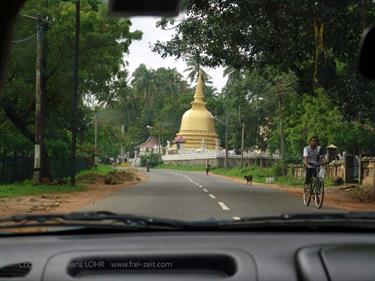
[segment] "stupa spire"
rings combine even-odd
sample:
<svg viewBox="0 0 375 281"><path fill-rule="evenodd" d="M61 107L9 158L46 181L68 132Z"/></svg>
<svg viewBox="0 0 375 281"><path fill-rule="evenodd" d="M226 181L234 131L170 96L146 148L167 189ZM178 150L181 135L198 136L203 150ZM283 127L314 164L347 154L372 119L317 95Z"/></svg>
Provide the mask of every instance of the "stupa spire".
<svg viewBox="0 0 375 281"><path fill-rule="evenodd" d="M196 86L194 97L194 101L192 102L193 108L204 107L205 107L204 97L203 92L203 87L202 74L201 70L199 70Z"/></svg>

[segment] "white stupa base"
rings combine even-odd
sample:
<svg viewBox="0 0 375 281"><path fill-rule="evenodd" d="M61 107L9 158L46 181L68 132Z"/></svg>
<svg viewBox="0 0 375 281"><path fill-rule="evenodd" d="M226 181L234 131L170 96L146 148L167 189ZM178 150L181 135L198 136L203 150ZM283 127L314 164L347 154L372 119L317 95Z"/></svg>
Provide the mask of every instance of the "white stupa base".
<svg viewBox="0 0 375 281"><path fill-rule="evenodd" d="M185 160L206 159L213 159L223 157L226 153L218 150L210 150L200 151L196 149L181 149L175 154L170 154L162 156L163 161L174 160Z"/></svg>

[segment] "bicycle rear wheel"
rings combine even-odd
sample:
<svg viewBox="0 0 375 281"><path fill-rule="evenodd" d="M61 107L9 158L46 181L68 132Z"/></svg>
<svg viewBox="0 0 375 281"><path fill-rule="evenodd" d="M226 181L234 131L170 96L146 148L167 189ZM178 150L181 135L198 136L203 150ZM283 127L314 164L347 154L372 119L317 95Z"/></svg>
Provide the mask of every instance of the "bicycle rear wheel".
<svg viewBox="0 0 375 281"><path fill-rule="evenodd" d="M306 185L304 185L303 200L305 206L308 207L310 203L311 199L311 193L312 187L312 183L310 183L309 186L310 186L310 190L309 191L306 187Z"/></svg>
<svg viewBox="0 0 375 281"><path fill-rule="evenodd" d="M314 191L314 199L316 208L320 209L322 207L324 198L324 182L322 178L318 176L316 179L316 185Z"/></svg>

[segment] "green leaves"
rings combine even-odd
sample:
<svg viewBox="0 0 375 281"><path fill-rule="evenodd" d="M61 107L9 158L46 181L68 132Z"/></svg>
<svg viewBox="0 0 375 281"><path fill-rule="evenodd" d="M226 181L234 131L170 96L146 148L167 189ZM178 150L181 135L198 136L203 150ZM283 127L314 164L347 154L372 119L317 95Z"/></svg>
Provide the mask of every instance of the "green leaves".
<svg viewBox="0 0 375 281"><path fill-rule="evenodd" d="M129 46L133 40L139 40L142 35L140 31L130 32L130 20L111 18L107 16L106 7L100 0L81 0L81 21L79 87L80 93L78 114L79 118L79 142L84 143L81 137L87 129L86 122L92 113L90 107L96 104L109 104L120 97L126 87L127 73L124 69L124 56L128 51ZM71 122L71 100L73 68L74 27L75 11L74 2L68 1L48 0L48 7L45 6L46 1L28 0L16 25L15 39L27 38L36 33L36 22L21 16L26 15L34 16L41 15L48 20L48 27L45 36L47 42L46 55L47 62L46 77L46 127L47 149L54 154L67 154L70 140L68 134ZM36 40L32 38L13 45L10 62L8 69L8 79L3 94L0 98L10 101L15 111L29 130L33 132L34 120L35 70ZM19 138L23 139L21 134L13 134L10 121L5 119L6 126L2 127L1 134L11 138L10 143L17 143ZM13 150L32 152L28 146L21 145ZM0 146L7 150L11 148L6 146L5 141L0 141ZM0 109L0 120L6 117Z"/></svg>
<svg viewBox="0 0 375 281"><path fill-rule="evenodd" d="M319 137L321 146L325 147L330 144L334 144L339 147L340 151L345 151L356 154L375 149L373 141L375 134L358 123L345 121L338 107L334 105L332 101L323 89L318 89L315 96L304 95L303 99L301 103L295 101L287 105L285 117L286 118L285 127L286 142L289 156L293 158L298 159L302 152L303 147L307 144L310 137L314 135ZM270 141L271 145L275 150L278 147L277 142L279 138L278 130L274 130Z"/></svg>
<svg viewBox="0 0 375 281"><path fill-rule="evenodd" d="M125 126L125 134L126 144L124 148L129 151L133 151L134 147L139 144L144 142L150 134L155 135L160 135L162 143L165 144L167 140L172 140L178 132L182 115L190 106L194 90L188 86L188 84L177 70L173 68L166 68L150 69L142 64L133 72L129 85L122 90L122 94L117 103L112 106L117 111L123 113L123 123ZM146 127L151 125L152 129Z"/></svg>
<svg viewBox="0 0 375 281"><path fill-rule="evenodd" d="M356 121L348 121L325 89L319 88L312 95L301 93L298 87L298 78L292 71L282 72L274 67L265 67L242 70L243 75L228 83L218 100L219 115L221 119L225 118L225 109L230 113L228 130L230 147L237 149L241 147L241 131L239 119L246 124L245 137L245 148L275 151L280 151L280 126L282 121L284 130L285 152L285 159L289 162L300 162L303 148L313 134L320 137L322 146L326 146L332 143L338 146L340 151L355 153L375 151L374 141L375 133L371 126L365 126ZM223 142L224 136L224 126L217 124L219 135ZM230 73L238 70L226 71Z"/></svg>
<svg viewBox="0 0 375 281"><path fill-rule="evenodd" d="M211 78L203 68L202 70L201 60L199 55L192 55L194 56L189 56L186 61L187 67L184 71L184 72L188 73L188 77L190 81L190 83L194 83L196 82L198 77L198 73L201 72L202 78L205 84L209 84L213 83L210 80Z"/></svg>
<svg viewBox="0 0 375 281"><path fill-rule="evenodd" d="M298 0L286 1L279 0L249 1L233 1L194 0L189 2L186 9L186 15L182 21L177 24L173 21L164 21L159 24L163 28L174 26L175 33L171 40L164 42L157 42L154 46L154 51L164 56L186 57L199 55L201 66L216 66L223 65L242 70L257 68L263 70L270 65L282 72L293 71L297 77L298 92L314 95L314 89L318 87L324 88L347 119L375 124L375 84L365 80L359 76L356 70L356 57L360 36L363 30L371 23L375 13L375 4L370 1L323 1ZM322 47L316 62L315 55L316 50L314 28L314 21L324 24ZM314 64L317 63L317 84L314 86ZM230 76L229 83L233 80Z"/></svg>

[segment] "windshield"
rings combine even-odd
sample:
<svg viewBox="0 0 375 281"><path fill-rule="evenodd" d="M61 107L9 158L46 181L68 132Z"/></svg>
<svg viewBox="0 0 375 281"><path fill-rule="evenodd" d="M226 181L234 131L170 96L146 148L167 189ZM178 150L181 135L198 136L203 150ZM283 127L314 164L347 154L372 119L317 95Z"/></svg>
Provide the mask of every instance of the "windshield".
<svg viewBox="0 0 375 281"><path fill-rule="evenodd" d="M18 18L12 40L4 86L0 92L0 217L24 214L38 215L96 211L187 221L239 221L243 219L288 214L317 214L368 211L375 210L375 83L361 76L358 70L358 51L362 32L375 20L375 3L369 1L180 1L180 15L174 18L146 17L113 17L108 12L107 1L93 0L70 1L44 0L27 0Z"/></svg>

